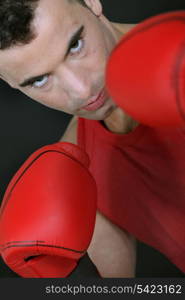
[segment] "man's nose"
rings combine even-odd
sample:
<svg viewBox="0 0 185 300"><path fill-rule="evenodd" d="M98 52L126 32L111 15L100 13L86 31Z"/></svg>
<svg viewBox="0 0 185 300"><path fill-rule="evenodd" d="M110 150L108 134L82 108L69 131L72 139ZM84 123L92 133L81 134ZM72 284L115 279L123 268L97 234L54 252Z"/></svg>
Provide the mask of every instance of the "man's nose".
<svg viewBox="0 0 185 300"><path fill-rule="evenodd" d="M72 70L68 68L64 68L66 69L61 70L60 75L61 84L66 94L67 92L68 96L72 98L72 99L77 98L85 100L92 96L91 93L91 88L90 77L88 73L79 69L80 70Z"/></svg>

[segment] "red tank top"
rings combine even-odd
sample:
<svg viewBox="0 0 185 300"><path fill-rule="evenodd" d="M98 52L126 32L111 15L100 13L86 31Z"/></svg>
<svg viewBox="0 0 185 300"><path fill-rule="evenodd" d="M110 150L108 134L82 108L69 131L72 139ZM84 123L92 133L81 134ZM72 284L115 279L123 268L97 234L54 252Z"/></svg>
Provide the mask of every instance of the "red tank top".
<svg viewBox="0 0 185 300"><path fill-rule="evenodd" d="M96 181L98 189L98 209L115 224L132 234L141 241L157 249L165 255L185 273L185 129L153 129L140 124L132 133L122 135L112 133L105 128L100 122L79 118L78 123L78 144L88 153L91 163L90 170Z"/></svg>

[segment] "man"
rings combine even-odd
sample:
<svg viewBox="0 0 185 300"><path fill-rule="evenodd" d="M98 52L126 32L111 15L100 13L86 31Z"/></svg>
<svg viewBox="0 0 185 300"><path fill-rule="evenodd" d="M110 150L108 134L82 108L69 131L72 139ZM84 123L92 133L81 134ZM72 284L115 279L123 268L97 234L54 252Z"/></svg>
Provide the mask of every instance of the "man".
<svg viewBox="0 0 185 300"><path fill-rule="evenodd" d="M1 26L0 69L1 78L7 82L10 86L21 91L33 99L49 107L60 110L75 116L70 123L66 132L61 140L77 143L77 129L78 117L91 120L98 120L102 127L118 136L134 132L138 125L131 117L127 115L109 98L105 88L105 67L110 53L123 35L134 26L129 25L110 23L102 13L102 7L99 0L53 0L11 1L3 0L0 6L1 17L0 22ZM98 211L93 239L88 251L90 257L98 269L102 277L134 277L136 259L135 238L116 222L112 222L102 212Z"/></svg>
<svg viewBox="0 0 185 300"><path fill-rule="evenodd" d="M1 1L1 21L4 17L2 28L0 58L0 76L12 87L20 90L28 96L45 105L55 109L61 110L67 113L89 119L104 120L107 127L112 131L121 133L128 132L136 123L126 116L105 93L101 102L94 108L88 105L97 98L105 84L104 76L107 59L111 51L119 40L133 25L111 24L102 13L102 7L99 0L72 1L68 0L35 0L31 1ZM135 264L135 239L123 231L98 212L93 240L89 250L89 255L103 277L129 277L134 276ZM77 118L74 116L62 140L69 141L76 143L76 132ZM19 25L11 32L8 21L17 23L11 17L13 9L21 20ZM3 9L9 12L9 18L4 14ZM20 2L25 2L23 6Z"/></svg>

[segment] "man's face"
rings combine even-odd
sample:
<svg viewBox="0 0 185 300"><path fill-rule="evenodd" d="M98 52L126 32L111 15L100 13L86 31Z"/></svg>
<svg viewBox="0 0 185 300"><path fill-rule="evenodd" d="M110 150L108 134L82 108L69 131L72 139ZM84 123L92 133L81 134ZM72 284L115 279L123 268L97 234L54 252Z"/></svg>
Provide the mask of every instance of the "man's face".
<svg viewBox="0 0 185 300"><path fill-rule="evenodd" d="M115 105L108 97L104 89L105 85L105 70L107 59L115 44L115 40L111 32L107 28L102 20L96 15L98 10L92 5L90 10L78 4L71 4L66 0L40 0L38 8L36 10L33 25L36 30L36 37L29 44L14 46L8 49L0 51L0 71L2 78L6 81L13 87L20 90L33 99L49 107L86 118L99 120L104 119L110 114ZM99 0L94 0L94 3L99 4Z"/></svg>

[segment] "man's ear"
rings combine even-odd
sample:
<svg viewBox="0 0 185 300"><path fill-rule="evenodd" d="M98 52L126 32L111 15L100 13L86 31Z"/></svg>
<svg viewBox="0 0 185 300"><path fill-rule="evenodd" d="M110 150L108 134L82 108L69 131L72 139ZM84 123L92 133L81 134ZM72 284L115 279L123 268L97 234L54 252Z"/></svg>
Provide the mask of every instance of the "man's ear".
<svg viewBox="0 0 185 300"><path fill-rule="evenodd" d="M98 17L102 15L102 6L99 0L84 0L85 3L90 10Z"/></svg>

